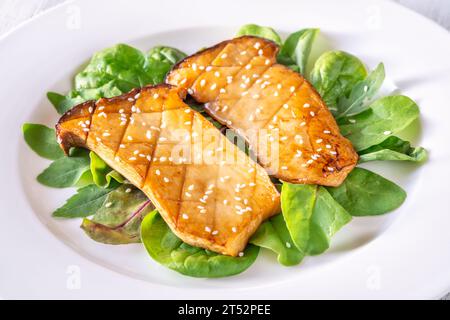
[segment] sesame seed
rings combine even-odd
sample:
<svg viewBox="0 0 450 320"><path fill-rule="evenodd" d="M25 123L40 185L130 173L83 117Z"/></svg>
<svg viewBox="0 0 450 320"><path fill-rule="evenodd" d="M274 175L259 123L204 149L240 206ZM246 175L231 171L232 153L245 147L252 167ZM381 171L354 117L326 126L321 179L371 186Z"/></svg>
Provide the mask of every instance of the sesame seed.
<svg viewBox="0 0 450 320"><path fill-rule="evenodd" d="M288 139L288 137L286 136L284 136L279 139L282 141L284 141Z"/></svg>
<svg viewBox="0 0 450 320"><path fill-rule="evenodd" d="M232 232L235 233L237 232L237 228L236 227L232 227Z"/></svg>
<svg viewBox="0 0 450 320"><path fill-rule="evenodd" d="M230 84L232 82L233 78L232 76L227 76L227 83Z"/></svg>
<svg viewBox="0 0 450 320"><path fill-rule="evenodd" d="M325 147L328 149L331 149L331 145L327 144Z"/></svg>
<svg viewBox="0 0 450 320"><path fill-rule="evenodd" d="M287 243L285 244L287 248L291 248L291 244L289 242L285 242Z"/></svg>
<svg viewBox="0 0 450 320"><path fill-rule="evenodd" d="M240 54L242 55L246 55L247 53L247 51L243 50L245 51L241 51Z"/></svg>
<svg viewBox="0 0 450 320"><path fill-rule="evenodd" d="M192 194L188 192L185 192L186 197L192 197Z"/></svg>
<svg viewBox="0 0 450 320"><path fill-rule="evenodd" d="M252 65L250 64L246 65L245 68L246 70L250 70L252 67Z"/></svg>
<svg viewBox="0 0 450 320"><path fill-rule="evenodd" d="M206 232L210 233L211 232L211 228L207 226L206 225L205 230Z"/></svg>
<svg viewBox="0 0 450 320"><path fill-rule="evenodd" d="M166 137L165 137L159 137L159 141L163 142L168 140L167 139Z"/></svg>
<svg viewBox="0 0 450 320"><path fill-rule="evenodd" d="M188 190L192 191L193 189L194 191L194 185L192 184L188 186Z"/></svg>
<svg viewBox="0 0 450 320"><path fill-rule="evenodd" d="M282 166L281 168L282 170L286 170L289 168L286 166Z"/></svg>
<svg viewBox="0 0 450 320"><path fill-rule="evenodd" d="M221 93L226 93L226 90L223 88L222 88L218 91Z"/></svg>
<svg viewBox="0 0 450 320"><path fill-rule="evenodd" d="M227 58L227 53L223 53L221 56L222 60L223 59Z"/></svg>
<svg viewBox="0 0 450 320"><path fill-rule="evenodd" d="M158 175L159 176L160 175L160 171L158 168L155 172L157 176Z"/></svg>
<svg viewBox="0 0 450 320"><path fill-rule="evenodd" d="M132 191L131 188L127 188L125 191L126 193L130 193Z"/></svg>
<svg viewBox="0 0 450 320"><path fill-rule="evenodd" d="M106 209L107 208L111 207L112 203L113 202L109 202L105 204Z"/></svg>
<svg viewBox="0 0 450 320"><path fill-rule="evenodd" d="M191 96L194 92L190 87L187 91Z"/></svg>
<svg viewBox="0 0 450 320"><path fill-rule="evenodd" d="M290 108L289 107L289 105L287 104L283 104L283 108L286 109Z"/></svg>
<svg viewBox="0 0 450 320"><path fill-rule="evenodd" d="M121 149L125 148L125 145L124 144L120 144L119 147L119 148L123 148Z"/></svg>
<svg viewBox="0 0 450 320"><path fill-rule="evenodd" d="M265 65L269 65L271 63L270 59L266 59L265 61Z"/></svg>
<svg viewBox="0 0 450 320"><path fill-rule="evenodd" d="M306 122L302 122L301 121L300 126L302 126L302 127L306 125Z"/></svg>
<svg viewBox="0 0 450 320"><path fill-rule="evenodd" d="M135 100L131 97L130 96L127 100L130 102L133 102Z"/></svg>
<svg viewBox="0 0 450 320"><path fill-rule="evenodd" d="M163 178L164 182L168 183L170 180L169 178L165 177Z"/></svg>
<svg viewBox="0 0 450 320"><path fill-rule="evenodd" d="M357 122L356 121L355 119L349 119L348 121L353 124Z"/></svg>
<svg viewBox="0 0 450 320"><path fill-rule="evenodd" d="M215 83L211 85L210 90L215 90L217 86L217 84Z"/></svg>
<svg viewBox="0 0 450 320"><path fill-rule="evenodd" d="M206 71L208 72L212 70L212 67L211 66L207 66L205 70Z"/></svg>
<svg viewBox="0 0 450 320"><path fill-rule="evenodd" d="M195 63L192 64L192 68L195 72L197 69L197 64Z"/></svg>
<svg viewBox="0 0 450 320"><path fill-rule="evenodd" d="M291 93L295 91L295 86L291 86L290 89L290 91Z"/></svg>
<svg viewBox="0 0 450 320"><path fill-rule="evenodd" d="M310 114L313 118L315 115L316 114L312 111L311 110Z"/></svg>
<svg viewBox="0 0 450 320"><path fill-rule="evenodd" d="M107 114L105 112L101 112L97 115L100 117L102 117L107 118Z"/></svg>
<svg viewBox="0 0 450 320"><path fill-rule="evenodd" d="M189 217L186 213L183 213L182 216L183 219L187 220Z"/></svg>
<svg viewBox="0 0 450 320"><path fill-rule="evenodd" d="M244 255L244 252L239 252L238 256L241 257L245 256Z"/></svg>
<svg viewBox="0 0 450 320"><path fill-rule="evenodd" d="M218 230L214 230L212 233L212 235L216 235L220 232Z"/></svg>
<svg viewBox="0 0 450 320"><path fill-rule="evenodd" d="M207 80L203 79L200 81L200 86L203 87L205 85L206 81Z"/></svg>
<svg viewBox="0 0 450 320"><path fill-rule="evenodd" d="M323 139L318 139L317 138L316 143L320 143L323 142Z"/></svg>
<svg viewBox="0 0 450 320"><path fill-rule="evenodd" d="M89 113L93 113L93 107L89 107L88 110Z"/></svg>
<svg viewBox="0 0 450 320"><path fill-rule="evenodd" d="M335 155L337 155L337 152L335 151L330 151L330 154Z"/></svg>
<svg viewBox="0 0 450 320"><path fill-rule="evenodd" d="M163 156L159 158L159 161L162 162L166 161L167 158Z"/></svg>
<svg viewBox="0 0 450 320"><path fill-rule="evenodd" d="M129 160L131 161L135 161L136 159L136 157L130 157Z"/></svg>
<svg viewBox="0 0 450 320"><path fill-rule="evenodd" d="M325 134L329 134L332 132L328 130L324 130L323 133Z"/></svg>
<svg viewBox="0 0 450 320"><path fill-rule="evenodd" d="M200 65L199 68L200 70L204 70L206 68L204 66Z"/></svg>
<svg viewBox="0 0 450 320"><path fill-rule="evenodd" d="M214 73L215 77L220 77L220 73L217 71Z"/></svg>
<svg viewBox="0 0 450 320"><path fill-rule="evenodd" d="M260 42L256 42L254 45L255 50L256 49L259 49L261 45Z"/></svg>
<svg viewBox="0 0 450 320"><path fill-rule="evenodd" d="M364 92L367 92L369 88L366 84L363 89L364 89Z"/></svg>
<svg viewBox="0 0 450 320"><path fill-rule="evenodd" d="M223 200L223 204L226 205L227 205L228 201L229 200L224 199L226 200Z"/></svg>
<svg viewBox="0 0 450 320"><path fill-rule="evenodd" d="M312 161L311 159L307 161L307 164L312 164L313 163L313 159Z"/></svg>
<svg viewBox="0 0 450 320"><path fill-rule="evenodd" d="M385 135L389 135L393 133L390 131L384 131L383 134Z"/></svg>
<svg viewBox="0 0 450 320"><path fill-rule="evenodd" d="M305 108L309 108L310 106L310 104L308 103L306 103L302 106Z"/></svg>
<svg viewBox="0 0 450 320"><path fill-rule="evenodd" d="M331 172L335 171L333 170L335 169L331 167L327 167L327 169Z"/></svg>
<svg viewBox="0 0 450 320"><path fill-rule="evenodd" d="M133 137L131 136L127 136L127 139L130 141L134 140L133 139Z"/></svg>

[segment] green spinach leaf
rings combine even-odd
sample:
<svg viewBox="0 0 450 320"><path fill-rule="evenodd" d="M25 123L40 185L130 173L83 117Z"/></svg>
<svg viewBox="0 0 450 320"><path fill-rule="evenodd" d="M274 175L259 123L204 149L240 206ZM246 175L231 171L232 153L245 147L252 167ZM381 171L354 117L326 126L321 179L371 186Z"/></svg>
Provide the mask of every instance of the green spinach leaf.
<svg viewBox="0 0 450 320"><path fill-rule="evenodd" d="M333 198L324 187L315 185L306 185L283 183L281 197L282 213L288 229L294 243L298 249L306 254L315 255L322 253L329 248L331 237L340 229L351 220L351 215L338 203Z"/></svg>
<svg viewBox="0 0 450 320"><path fill-rule="evenodd" d="M363 80L359 82L352 88L350 92L349 97L345 96L339 97L338 102L338 108L337 115L338 117L349 116L359 113L365 110L372 99L379 90L385 78L385 73L384 66L381 62L375 70L374 70Z"/></svg>
<svg viewBox="0 0 450 320"><path fill-rule="evenodd" d="M108 195L120 186L120 184L113 182L109 187L105 188L98 187L97 185L93 184L88 185L77 190L77 193L67 200L64 205L53 212L54 217L72 218L87 217L93 215L103 206Z"/></svg>
<svg viewBox="0 0 450 320"><path fill-rule="evenodd" d="M331 112L335 115L338 113L338 98L349 95L352 89L356 84L365 79L367 75L367 71L363 63L356 57L348 53L341 51L328 51L321 55L315 63L312 71L311 72L310 79L312 83L324 100Z"/></svg>
<svg viewBox="0 0 450 320"><path fill-rule="evenodd" d="M236 37L247 35L256 36L270 40L274 42L280 46L282 45L282 41L280 36L278 34L274 29L269 27L261 26L254 24L248 24L243 26L237 31Z"/></svg>
<svg viewBox="0 0 450 320"><path fill-rule="evenodd" d="M333 198L353 216L369 216L385 214L397 208L403 203L406 198L406 192L394 183L368 170L361 168L355 168L348 176L344 182L338 187L328 187L327 189Z"/></svg>
<svg viewBox="0 0 450 320"><path fill-rule="evenodd" d="M87 150L81 149L72 149L69 157L64 156L52 162L48 168L38 175L37 180L42 184L50 187L59 188L64 188L74 186L80 179L85 172L89 170L89 154Z"/></svg>
<svg viewBox="0 0 450 320"><path fill-rule="evenodd" d="M320 29L303 29L292 34L288 37L281 48L280 52L277 58L280 63L288 66L294 70L302 74L306 74L306 68L308 59L311 52L312 45L316 36Z"/></svg>
<svg viewBox="0 0 450 320"><path fill-rule="evenodd" d="M298 265L303 259L304 253L296 247L290 235L282 214L280 214L263 223L254 234L250 240L251 243L260 247L266 248L274 252L278 255L278 262L283 265L288 266Z"/></svg>
<svg viewBox="0 0 450 320"><path fill-rule="evenodd" d="M165 46L158 46L153 48L148 51L147 56L150 60L158 61L162 62L167 63L171 66L170 67L187 56L186 55L185 53L177 49Z"/></svg>
<svg viewBox="0 0 450 320"><path fill-rule="evenodd" d="M339 122L341 133L350 140L357 151L360 151L383 142L386 138L401 131L407 127L415 120L419 117L419 109L416 103L406 96L398 95L396 96L389 96L378 99L371 104L368 109L352 117L342 118Z"/></svg>
<svg viewBox="0 0 450 320"><path fill-rule="evenodd" d="M47 95L49 99L55 107L58 113L62 114L75 105L87 100L98 99L104 97L113 97L129 91L134 88L142 87L148 84L155 84L160 83L164 80L164 76L174 63L175 59L180 59L186 55L176 49L165 47L158 47L151 50L147 55L135 48L124 44L118 44L118 45L108 48L96 53L85 68L75 76L74 89L64 96L50 91Z"/></svg>
<svg viewBox="0 0 450 320"><path fill-rule="evenodd" d="M129 184L124 184L107 194L102 206L97 210L91 219L84 218L81 227L89 237L98 242L109 244L123 244L140 242L140 227L143 217L155 208L142 191Z"/></svg>
<svg viewBox="0 0 450 320"><path fill-rule="evenodd" d="M56 141L56 137L55 130L39 124L25 123L22 127L24 138L29 147L34 151L40 156L46 158L50 160L55 160L60 158L64 156L64 153L61 148Z"/></svg>
<svg viewBox="0 0 450 320"><path fill-rule="evenodd" d="M109 186L111 179L113 179L120 183L124 183L124 178L116 171L110 168L101 158L91 151L89 154L90 160L90 170L92 175L93 181L96 185L103 187Z"/></svg>
<svg viewBox="0 0 450 320"><path fill-rule="evenodd" d="M182 274L194 277L211 278L230 276L241 273L251 266L258 256L259 248L253 245L248 245L242 257L233 257L219 254L211 251L188 245L179 239L169 228L156 210L147 215L144 219L141 225L141 239L147 251L152 258L159 263L169 268Z"/></svg>
<svg viewBox="0 0 450 320"><path fill-rule="evenodd" d="M427 152L424 148L420 147L411 147L411 144L407 141L405 141L395 136L390 136L385 140L377 145L371 147L366 149L359 152L360 157L359 158L360 163L371 161L381 160L400 161L409 161L416 162L420 163L426 161L427 157Z"/></svg>

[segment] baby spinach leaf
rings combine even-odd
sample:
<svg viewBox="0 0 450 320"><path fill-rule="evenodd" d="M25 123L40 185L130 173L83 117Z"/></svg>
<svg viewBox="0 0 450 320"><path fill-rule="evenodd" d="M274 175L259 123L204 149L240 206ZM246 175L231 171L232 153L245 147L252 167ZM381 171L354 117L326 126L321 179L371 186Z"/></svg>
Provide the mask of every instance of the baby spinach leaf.
<svg viewBox="0 0 450 320"><path fill-rule="evenodd" d="M90 160L90 169L94 183L99 186L104 187L108 186L111 182L111 179L113 179L120 183L123 183L124 179L118 172L112 169L99 157L95 153L91 151L89 154Z"/></svg>
<svg viewBox="0 0 450 320"><path fill-rule="evenodd" d="M278 255L278 262L283 265L288 266L297 265L302 261L304 256L303 252L298 249L293 242L288 230L282 214L280 214L263 223L254 234L250 240L251 243L260 247L266 248L274 252Z"/></svg>
<svg viewBox="0 0 450 320"><path fill-rule="evenodd" d="M368 104L380 88L384 80L385 76L384 66L381 62L375 70L374 70L363 80L357 83L351 90L349 97L345 96L341 96L338 100L338 109L337 113L338 117L349 116L359 113L363 111L367 108Z"/></svg>
<svg viewBox="0 0 450 320"><path fill-rule="evenodd" d="M50 160L55 160L60 158L64 156L64 153L61 148L56 141L56 137L55 130L40 124L25 123L22 127L24 138L29 147L34 151L40 156L46 158Z"/></svg>
<svg viewBox="0 0 450 320"><path fill-rule="evenodd" d="M194 277L213 278L229 276L241 273L251 266L258 256L259 248L253 245L248 245L242 257L235 257L223 255L204 249L188 245L178 238L169 228L156 210L147 215L144 219L141 225L141 239L149 255L157 262L173 270L182 274Z"/></svg>
<svg viewBox="0 0 450 320"><path fill-rule="evenodd" d="M311 72L310 79L312 83L324 100L331 112L335 115L338 113L338 99L343 96L348 96L355 85L366 78L367 74L367 71L363 63L356 57L348 53L341 51L329 51L322 54L315 63L312 71Z"/></svg>
<svg viewBox="0 0 450 320"><path fill-rule="evenodd" d="M148 51L147 56L150 59L155 61L159 61L167 63L171 66L173 65L187 56L185 53L177 49L165 46L158 46L153 48Z"/></svg>
<svg viewBox="0 0 450 320"><path fill-rule="evenodd" d="M140 227L143 217L155 208L142 191L129 184L124 184L107 194L102 206L98 209L90 220L86 218L83 221L81 227L89 237L98 242L109 244L123 244L140 242Z"/></svg>
<svg viewBox="0 0 450 320"><path fill-rule="evenodd" d="M75 105L83 102L87 100L93 100L105 97L113 97L129 91L134 88L142 87L148 84L155 84L160 83L164 80L164 76L174 63L175 59L180 59L185 56L182 52L172 48L164 47L158 47L151 50L147 55L135 48L124 44L120 44L103 50L96 53L85 68L75 76L74 89L65 96L52 92L48 92L47 96L60 114L64 113Z"/></svg>
<svg viewBox="0 0 450 320"><path fill-rule="evenodd" d="M419 109L416 103L406 96L398 95L396 96L389 96L378 99L371 104L368 109L352 117L342 118L339 122L341 133L350 140L357 151L363 150L383 142L387 137L397 133L404 129L419 117Z"/></svg>
<svg viewBox="0 0 450 320"><path fill-rule="evenodd" d="M319 31L319 29L303 29L291 34L286 40L281 48L280 52L277 58L280 63L286 65L290 67L294 70L305 75L307 62L310 54L313 42L315 38Z"/></svg>
<svg viewBox="0 0 450 320"><path fill-rule="evenodd" d="M294 243L298 249L306 254L315 255L322 253L329 248L331 237L340 229L351 220L350 214L337 202L333 198L324 187L315 185L306 185L283 183L281 197L282 213L288 229Z"/></svg>
<svg viewBox="0 0 450 320"><path fill-rule="evenodd" d="M377 145L371 147L366 149L359 152L360 157L359 158L360 163L371 161L381 160L402 161L409 161L416 162L420 163L426 161L427 157L427 152L424 148L420 147L411 147L411 144L407 141L405 141L395 136L390 136L385 140Z"/></svg>
<svg viewBox="0 0 450 320"><path fill-rule="evenodd" d="M72 149L69 157L64 156L52 162L48 168L38 175L37 180L42 184L50 187L59 188L64 188L74 186L80 179L85 172L89 170L89 156L87 151L83 149Z"/></svg>
<svg viewBox="0 0 450 320"><path fill-rule="evenodd" d="M109 187L105 188L98 187L97 185L93 184L88 185L77 190L77 193L67 200L64 205L53 212L53 217L73 218L86 217L90 216L96 213L101 207L104 203L109 193L110 193L119 187L118 183L113 182Z"/></svg>
<svg viewBox="0 0 450 320"><path fill-rule="evenodd" d="M241 27L236 34L236 37L238 37L246 35L256 36L270 40L274 42L280 46L282 45L282 41L280 37L276 31L272 28L263 26L261 26L254 24L248 24Z"/></svg>
<svg viewBox="0 0 450 320"><path fill-rule="evenodd" d="M338 187L328 187L327 189L333 198L353 216L369 216L385 214L397 208L403 203L406 198L406 192L394 183L368 170L361 168L355 168L348 176L344 182Z"/></svg>

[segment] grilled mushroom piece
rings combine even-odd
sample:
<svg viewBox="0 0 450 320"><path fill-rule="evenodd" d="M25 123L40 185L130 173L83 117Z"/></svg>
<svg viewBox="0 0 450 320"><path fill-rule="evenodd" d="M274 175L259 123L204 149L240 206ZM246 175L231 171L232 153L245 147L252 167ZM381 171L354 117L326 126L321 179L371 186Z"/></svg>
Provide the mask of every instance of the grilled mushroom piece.
<svg viewBox="0 0 450 320"><path fill-rule="evenodd" d="M245 138L253 149L263 167L280 179L292 183L316 184L328 186L339 186L357 163L358 156L350 142L341 135L335 120L320 96L309 82L301 75L282 65L276 63L276 57L279 49L276 44L268 40L252 36L244 36L223 42L188 57L176 64L166 77L166 82L186 89L193 98L201 103L205 103L206 110L215 119L233 129Z"/></svg>
<svg viewBox="0 0 450 320"><path fill-rule="evenodd" d="M62 116L56 127L58 139L66 154L70 148L76 146L90 149L148 196L174 233L186 243L236 257L245 247L249 238L256 230L263 220L279 212L280 202L278 193L265 170L234 145L200 114L181 101L185 93L177 88L165 84L137 89L117 97L86 102L75 107Z"/></svg>

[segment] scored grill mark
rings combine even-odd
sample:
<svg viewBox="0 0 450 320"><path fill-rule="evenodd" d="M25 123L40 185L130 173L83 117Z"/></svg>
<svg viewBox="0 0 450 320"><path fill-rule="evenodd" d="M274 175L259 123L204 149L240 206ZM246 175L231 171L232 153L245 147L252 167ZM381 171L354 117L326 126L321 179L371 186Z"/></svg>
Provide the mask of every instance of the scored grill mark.
<svg viewBox="0 0 450 320"><path fill-rule="evenodd" d="M266 123L263 124L262 128L265 128L279 112L283 107L283 105L289 102L297 91L304 85L305 81L303 80L299 86L292 92L290 94L287 99L281 102L279 107L277 108L275 108L275 112L270 116L266 122Z"/></svg>
<svg viewBox="0 0 450 320"><path fill-rule="evenodd" d="M175 222L175 227L178 228L178 222L181 211L181 205L184 201L182 199L182 195L183 193L186 180L186 176L187 166L184 162L184 164L182 164L183 169L182 176L182 181L180 191L178 197L178 203L179 201L178 210ZM191 111L190 114L191 118L190 123L191 121L190 128L190 135L192 139L192 132L193 126L195 119L194 120L194 115ZM190 141L191 143L191 147L192 145L192 141ZM191 155L191 150L190 152L190 157Z"/></svg>

